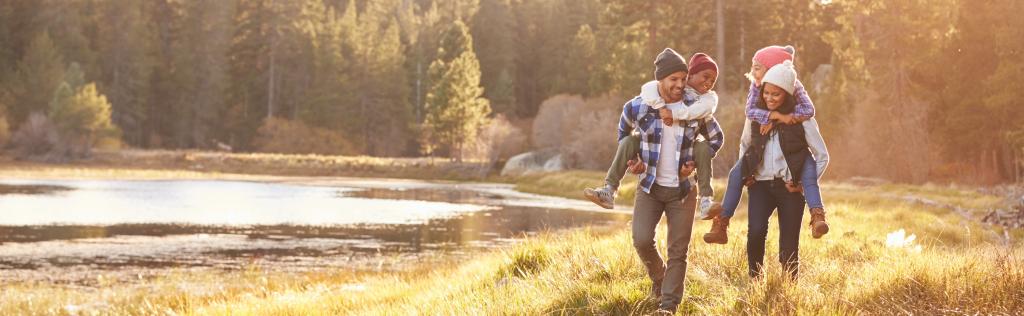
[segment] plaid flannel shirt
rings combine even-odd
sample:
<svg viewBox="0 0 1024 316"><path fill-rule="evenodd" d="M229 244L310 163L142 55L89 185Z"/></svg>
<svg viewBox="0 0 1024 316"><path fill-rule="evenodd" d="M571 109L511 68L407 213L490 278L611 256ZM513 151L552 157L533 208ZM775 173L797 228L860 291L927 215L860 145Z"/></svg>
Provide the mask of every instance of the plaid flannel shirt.
<svg viewBox="0 0 1024 316"><path fill-rule="evenodd" d="M657 164L662 155L660 148L664 124L659 117L658 111L644 104L641 97L638 96L624 104L618 127L618 140L625 138L634 130L638 131L641 137L641 160L646 166L646 171L641 176L639 188L648 194L657 176ZM684 128L684 133L676 136L677 144L681 144L672 154L682 168L683 162L693 160L693 145L698 134L699 122L695 120L679 122ZM705 122L709 138L708 143L712 150L712 155L715 155L724 143L724 135L717 121L713 117L709 117ZM688 106L696 102L698 95L688 92L684 97L684 105ZM680 180L680 185L684 190L684 194L688 192L691 186L690 180L686 178Z"/></svg>
<svg viewBox="0 0 1024 316"><path fill-rule="evenodd" d="M769 119L770 111L758 108L757 105L758 99L761 95L761 88L751 83L747 100L745 111L748 118L763 125L769 123ZM804 119L808 119L814 116L815 112L815 108L804 87L798 78L795 83L794 97L796 98L796 106L793 115Z"/></svg>

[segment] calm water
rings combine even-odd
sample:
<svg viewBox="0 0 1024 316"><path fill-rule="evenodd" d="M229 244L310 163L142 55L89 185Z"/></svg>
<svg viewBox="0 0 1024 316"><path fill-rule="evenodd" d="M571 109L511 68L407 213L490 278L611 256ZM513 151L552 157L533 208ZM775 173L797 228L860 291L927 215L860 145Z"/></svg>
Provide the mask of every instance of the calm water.
<svg viewBox="0 0 1024 316"><path fill-rule="evenodd" d="M323 268L381 266L386 258L404 257L412 261L441 252L461 252L513 243L516 239L543 231L591 225L624 225L629 215L540 207L509 206L507 196L458 188L430 189L370 189L236 181L178 181L4 180L0 182L0 277L7 279L51 278L55 274L74 280L76 274L87 275L97 270L154 269L193 267L237 269L254 262L273 268L300 270Z"/></svg>
<svg viewBox="0 0 1024 316"><path fill-rule="evenodd" d="M431 219L451 216L462 213L486 210L487 206L478 205L347 196L356 189L307 186L271 183L219 181L2 181L3 184L18 186L54 186L71 188L49 194L11 194L0 196L0 225L12 226L29 225L98 225L168 223L199 225L276 225L285 224L302 225L389 224L421 223Z"/></svg>

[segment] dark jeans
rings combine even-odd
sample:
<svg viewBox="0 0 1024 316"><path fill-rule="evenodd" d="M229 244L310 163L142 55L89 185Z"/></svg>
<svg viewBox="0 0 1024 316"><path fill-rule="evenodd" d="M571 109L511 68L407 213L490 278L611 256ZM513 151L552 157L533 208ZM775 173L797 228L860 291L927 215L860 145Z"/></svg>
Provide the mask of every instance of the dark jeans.
<svg viewBox="0 0 1024 316"><path fill-rule="evenodd" d="M765 243L768 230L768 223L771 215L777 208L778 212L779 234L779 261L786 270L795 278L799 268L799 256L798 252L800 231L805 202L801 194L787 191L784 181L778 179L769 181L756 181L748 190L748 210L749 214L748 227L747 250L749 273L752 277L761 275L765 250Z"/></svg>

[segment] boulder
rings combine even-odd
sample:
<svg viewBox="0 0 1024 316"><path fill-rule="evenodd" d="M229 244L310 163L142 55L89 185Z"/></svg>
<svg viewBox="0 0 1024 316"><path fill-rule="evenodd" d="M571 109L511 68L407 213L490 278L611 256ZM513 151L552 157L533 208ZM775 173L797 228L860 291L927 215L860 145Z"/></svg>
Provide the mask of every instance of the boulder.
<svg viewBox="0 0 1024 316"><path fill-rule="evenodd" d="M528 174L539 172L545 172L560 171L564 169L564 164L561 155L557 151L549 150L542 150L523 153L509 158L501 172L502 177L509 175L514 176Z"/></svg>

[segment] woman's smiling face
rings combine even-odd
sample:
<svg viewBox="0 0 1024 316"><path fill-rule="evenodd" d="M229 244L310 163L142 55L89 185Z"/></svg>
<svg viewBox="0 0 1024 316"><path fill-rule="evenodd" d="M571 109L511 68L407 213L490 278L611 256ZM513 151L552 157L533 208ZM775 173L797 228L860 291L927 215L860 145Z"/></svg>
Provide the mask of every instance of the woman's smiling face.
<svg viewBox="0 0 1024 316"><path fill-rule="evenodd" d="M770 83L763 84L763 91L762 95L768 110L777 110L782 105L786 98L787 92L781 88L775 85Z"/></svg>

